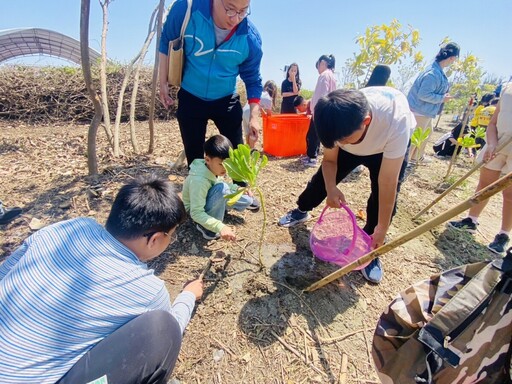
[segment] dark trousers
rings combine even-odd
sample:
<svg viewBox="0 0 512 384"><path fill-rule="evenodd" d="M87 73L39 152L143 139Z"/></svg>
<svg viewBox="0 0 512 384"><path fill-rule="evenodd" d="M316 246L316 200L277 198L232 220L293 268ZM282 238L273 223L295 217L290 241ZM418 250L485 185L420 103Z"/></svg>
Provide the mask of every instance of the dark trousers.
<svg viewBox="0 0 512 384"><path fill-rule="evenodd" d="M205 140L208 119L213 121L221 134L227 137L231 142L234 148L239 144L243 143L242 126L242 108L240 103L240 99L238 94L231 95L217 100L207 101L198 98L181 88L178 93L178 108L176 113L187 160L189 166L193 160L199 158L204 158L204 152L203 147Z"/></svg>
<svg viewBox="0 0 512 384"><path fill-rule="evenodd" d="M175 365L180 350L182 337L178 322L171 314L165 311L149 311L132 320L101 341L83 356L66 374L57 384L80 384L89 382L106 376L109 384L166 383Z"/></svg>
<svg viewBox="0 0 512 384"><path fill-rule="evenodd" d="M316 128L313 117L310 119L310 123L308 131L306 136L307 152L307 156L310 158L317 158L320 147L320 141L317 134L316 129Z"/></svg>
<svg viewBox="0 0 512 384"><path fill-rule="evenodd" d="M353 170L359 165L363 165L368 168L370 173L371 189L366 208L367 218L366 224L362 230L371 235L378 223L379 199L379 191L378 178L383 157L383 153L366 156L357 156L345 151L340 148L338 154L337 164L336 185L340 182ZM298 198L298 208L302 211L310 211L314 208L320 205L327 195L322 170L321 166L308 183L305 189ZM400 172L397 188L397 195L400 189L400 186L404 176L407 163L407 155L406 153ZM393 216L396 212L396 197L393 212Z"/></svg>

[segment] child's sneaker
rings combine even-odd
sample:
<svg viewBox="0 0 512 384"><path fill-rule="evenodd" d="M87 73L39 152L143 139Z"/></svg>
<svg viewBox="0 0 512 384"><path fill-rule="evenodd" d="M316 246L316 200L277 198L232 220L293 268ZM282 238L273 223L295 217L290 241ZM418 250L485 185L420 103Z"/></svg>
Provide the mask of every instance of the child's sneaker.
<svg viewBox="0 0 512 384"><path fill-rule="evenodd" d="M261 205L259 201L255 198L253 198L253 202L248 206L247 205L246 209L251 211L254 212L258 212L260 209Z"/></svg>
<svg viewBox="0 0 512 384"><path fill-rule="evenodd" d="M278 224L279 226L286 227L291 227L306 221L308 220L310 216L308 212L302 212L297 208L290 211L284 216L279 219Z"/></svg>
<svg viewBox="0 0 512 384"><path fill-rule="evenodd" d="M447 225L452 228L460 230L464 230L470 233L476 233L478 224L474 223L472 219L468 217L458 221L449 221Z"/></svg>
<svg viewBox="0 0 512 384"><path fill-rule="evenodd" d="M199 224L197 224L196 227L201 233L204 239L209 240L215 240L220 238L220 235L217 233L215 233L205 228Z"/></svg>
<svg viewBox="0 0 512 384"><path fill-rule="evenodd" d="M3 208L1 204L0 205L0 224L8 224L22 213L22 209L18 207L7 208Z"/></svg>
<svg viewBox="0 0 512 384"><path fill-rule="evenodd" d="M304 166L309 167L316 167L318 163L317 159L316 158L312 158L306 157L304 163L303 161Z"/></svg>
<svg viewBox="0 0 512 384"><path fill-rule="evenodd" d="M487 247L490 251L499 255L504 255L505 251L510 240L509 236L506 234L502 233L495 235L494 241L490 243Z"/></svg>

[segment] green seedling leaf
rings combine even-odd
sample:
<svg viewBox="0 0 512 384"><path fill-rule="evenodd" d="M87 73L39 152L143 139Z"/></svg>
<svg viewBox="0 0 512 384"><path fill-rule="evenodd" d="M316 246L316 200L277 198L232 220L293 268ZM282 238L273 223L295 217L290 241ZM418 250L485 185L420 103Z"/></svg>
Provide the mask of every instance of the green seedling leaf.
<svg viewBox="0 0 512 384"><path fill-rule="evenodd" d="M480 144L476 144L475 139L471 134L468 134L461 138L458 138L458 141L457 139L459 145L465 148L479 148L480 146Z"/></svg>
<svg viewBox="0 0 512 384"><path fill-rule="evenodd" d="M473 136L476 138L474 139L478 138L485 139L486 135L486 128L484 127L477 127L475 131L474 129Z"/></svg>
<svg viewBox="0 0 512 384"><path fill-rule="evenodd" d="M414 131L411 137L411 145L415 146L415 147L419 148L424 141L427 140L431 132L430 128L425 129L425 130L421 127L417 127Z"/></svg>
<svg viewBox="0 0 512 384"><path fill-rule="evenodd" d="M262 252L262 247L266 223L266 213L264 197L260 189L257 184L257 178L260 171L268 162L267 156L263 155L256 151L252 152L249 146L244 144L239 144L236 149L230 149L229 154L229 158L225 159L223 163L229 177L235 181L240 182L245 182L248 186L240 189L235 192L225 196L228 205L232 206L239 200L241 196L249 190L257 192L261 201L261 205L263 212L263 222L258 249L260 266L263 267Z"/></svg>
<svg viewBox="0 0 512 384"><path fill-rule="evenodd" d="M241 197L247 190L247 188L241 188L235 192L227 195L225 197L227 200L227 205L229 206L233 206Z"/></svg>

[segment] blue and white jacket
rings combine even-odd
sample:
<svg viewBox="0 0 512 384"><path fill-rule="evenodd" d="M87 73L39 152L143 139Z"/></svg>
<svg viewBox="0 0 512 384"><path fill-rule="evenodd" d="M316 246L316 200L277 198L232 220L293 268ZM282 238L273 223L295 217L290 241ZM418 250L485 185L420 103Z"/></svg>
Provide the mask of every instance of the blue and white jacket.
<svg viewBox="0 0 512 384"><path fill-rule="evenodd" d="M449 87L449 82L443 70L438 62L434 62L431 66L427 67L423 72L419 74L409 92L407 98L412 112L425 116L433 118L440 112L440 108L443 102L445 94L448 93Z"/></svg>
<svg viewBox="0 0 512 384"><path fill-rule="evenodd" d="M216 47L214 23L211 11L211 0L194 0L192 4L190 19L185 31L184 46L185 58L183 79L181 87L198 98L205 100L215 100L232 95L236 91L236 78L239 74L246 86L247 92L247 97L250 102L258 102L262 92L262 81L260 73L260 66L262 55L261 38L255 26L246 18L237 26L235 31L228 39ZM170 10L163 28L159 50L163 54L168 55L169 42L179 38L182 25L187 8L187 0L177 0Z"/></svg>

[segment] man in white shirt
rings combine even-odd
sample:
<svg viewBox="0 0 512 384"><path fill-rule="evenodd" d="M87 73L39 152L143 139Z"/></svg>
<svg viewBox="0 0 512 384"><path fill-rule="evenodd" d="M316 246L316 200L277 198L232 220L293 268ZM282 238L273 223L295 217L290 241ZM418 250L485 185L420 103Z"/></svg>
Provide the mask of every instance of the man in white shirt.
<svg viewBox="0 0 512 384"><path fill-rule="evenodd" d="M318 136L325 148L322 164L298 199L298 207L288 213L279 220L279 225L289 227L305 221L309 218L309 211L318 206L326 198L327 206L339 208L341 203L346 204L345 196L337 186L356 166L363 165L370 169L371 191L367 205L367 221L363 230L372 236L372 248L382 246L396 208L396 197L400 186L399 177L404 172L406 164L405 156L410 138L410 133L416 123L405 96L396 89L389 87L370 87L359 90L337 90L320 99L315 109L315 117ZM378 283L382 280L382 266L379 259L374 259L362 272L364 277L371 282Z"/></svg>

